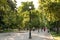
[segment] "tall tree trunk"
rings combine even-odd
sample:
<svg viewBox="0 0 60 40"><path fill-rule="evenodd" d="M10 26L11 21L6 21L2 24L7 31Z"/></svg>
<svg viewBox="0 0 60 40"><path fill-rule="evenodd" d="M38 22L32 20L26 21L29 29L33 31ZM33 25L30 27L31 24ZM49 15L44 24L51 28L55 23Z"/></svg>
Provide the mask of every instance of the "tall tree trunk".
<svg viewBox="0 0 60 40"><path fill-rule="evenodd" d="M57 32L56 32L58 35L59 31L59 27L57 27Z"/></svg>
<svg viewBox="0 0 60 40"><path fill-rule="evenodd" d="M39 29L38 27L38 31L39 33Z"/></svg>
<svg viewBox="0 0 60 40"><path fill-rule="evenodd" d="M57 20L56 24L57 32L56 32L58 35L59 31L59 22Z"/></svg>

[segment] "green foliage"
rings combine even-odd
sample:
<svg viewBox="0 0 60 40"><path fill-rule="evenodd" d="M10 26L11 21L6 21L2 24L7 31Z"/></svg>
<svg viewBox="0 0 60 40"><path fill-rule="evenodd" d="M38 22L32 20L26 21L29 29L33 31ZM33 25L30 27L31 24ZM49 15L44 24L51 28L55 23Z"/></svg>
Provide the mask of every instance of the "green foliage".
<svg viewBox="0 0 60 40"><path fill-rule="evenodd" d="M54 37L60 37L60 33L58 34L55 33L57 32L51 31L51 33L53 36Z"/></svg>
<svg viewBox="0 0 60 40"><path fill-rule="evenodd" d="M19 29L23 28L23 16L19 15L17 15L17 21L16 19L17 28L21 28Z"/></svg>
<svg viewBox="0 0 60 40"><path fill-rule="evenodd" d="M11 8L13 11L16 7L16 1L14 0L15 1L9 0L7 0L8 4Z"/></svg>
<svg viewBox="0 0 60 40"><path fill-rule="evenodd" d="M53 12L55 15L56 16L59 18L60 18L59 14L60 16L60 2L52 2L48 4L48 8L49 12Z"/></svg>
<svg viewBox="0 0 60 40"><path fill-rule="evenodd" d="M12 24L14 26L16 22L16 11L15 11L16 6L14 5L15 3L13 3L13 1L11 0L10 1L9 0L0 0L0 17L1 19L0 19L1 21L0 21L0 27L1 29L8 29L8 28L12 28ZM10 6L11 4L12 6ZM12 9L12 7L14 8ZM8 2L9 1L9 2ZM11 1L11 2L10 1ZM10 2L10 3L9 3ZM11 3L12 3L12 4ZM14 7L13 7L14 6Z"/></svg>
<svg viewBox="0 0 60 40"><path fill-rule="evenodd" d="M21 5L18 9L19 14L24 17L23 22L25 28L31 28L35 27L36 28L40 27L40 23L39 14L37 10L35 10L33 3L34 2L22 2L22 7ZM30 6L33 8L29 9L29 7Z"/></svg>
<svg viewBox="0 0 60 40"><path fill-rule="evenodd" d="M38 28L39 26L40 28L40 23L39 14L37 10L33 10L31 14L31 21L32 27Z"/></svg>
<svg viewBox="0 0 60 40"><path fill-rule="evenodd" d="M20 6L20 8L21 12L30 11L29 6L33 7L30 9L33 10L34 8L33 2L22 2L22 6Z"/></svg>
<svg viewBox="0 0 60 40"><path fill-rule="evenodd" d="M39 11L40 11L40 15L41 17L40 17L40 22L43 22L41 24L44 24L45 26L48 26L50 28L50 23L52 23L60 20L59 12L60 12L59 8L60 9L60 1L59 0L47 0L47 1L46 0L39 0ZM41 15L43 15L41 16ZM42 17L43 16L43 17Z"/></svg>

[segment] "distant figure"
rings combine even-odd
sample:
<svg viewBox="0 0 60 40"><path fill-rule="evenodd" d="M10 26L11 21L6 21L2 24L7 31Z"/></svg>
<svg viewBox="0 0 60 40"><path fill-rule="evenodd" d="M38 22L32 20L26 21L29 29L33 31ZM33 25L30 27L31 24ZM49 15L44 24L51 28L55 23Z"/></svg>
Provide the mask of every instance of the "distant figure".
<svg viewBox="0 0 60 40"><path fill-rule="evenodd" d="M43 28L44 32L46 31L46 27Z"/></svg>
<svg viewBox="0 0 60 40"><path fill-rule="evenodd" d="M44 30L45 32L45 27Z"/></svg>

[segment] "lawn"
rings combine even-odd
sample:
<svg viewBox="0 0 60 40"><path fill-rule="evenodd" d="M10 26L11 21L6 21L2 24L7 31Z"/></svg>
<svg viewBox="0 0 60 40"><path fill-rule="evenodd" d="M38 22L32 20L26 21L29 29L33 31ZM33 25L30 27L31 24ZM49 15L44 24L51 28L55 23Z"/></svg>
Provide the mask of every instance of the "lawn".
<svg viewBox="0 0 60 40"><path fill-rule="evenodd" d="M52 36L53 36L54 40L60 40L60 33L58 34L55 33L57 32L51 32Z"/></svg>

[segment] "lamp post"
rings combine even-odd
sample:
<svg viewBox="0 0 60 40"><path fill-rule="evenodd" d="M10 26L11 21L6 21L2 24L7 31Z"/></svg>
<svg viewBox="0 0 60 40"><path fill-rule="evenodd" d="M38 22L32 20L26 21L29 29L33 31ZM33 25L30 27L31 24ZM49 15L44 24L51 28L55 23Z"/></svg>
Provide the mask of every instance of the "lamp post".
<svg viewBox="0 0 60 40"><path fill-rule="evenodd" d="M31 8L33 7L29 6L29 10L30 12L29 17L30 15L30 19L29 24L30 22L29 27L30 25L29 30L29 39L33 38L31 36Z"/></svg>

